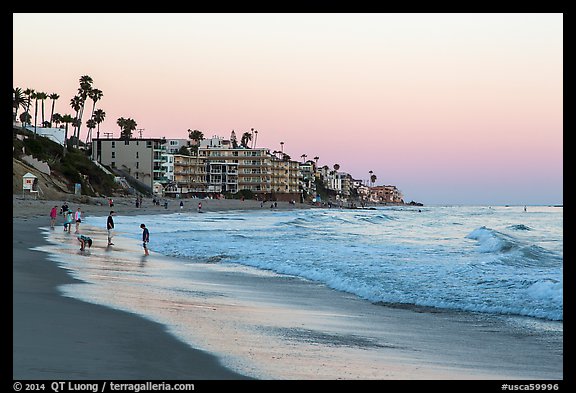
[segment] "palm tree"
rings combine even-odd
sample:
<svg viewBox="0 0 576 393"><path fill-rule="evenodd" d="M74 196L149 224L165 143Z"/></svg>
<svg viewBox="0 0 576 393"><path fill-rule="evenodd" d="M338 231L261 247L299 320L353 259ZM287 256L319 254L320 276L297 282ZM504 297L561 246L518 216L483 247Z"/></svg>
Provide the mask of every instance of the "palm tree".
<svg viewBox="0 0 576 393"><path fill-rule="evenodd" d="M70 105L73 110L75 111L75 119L78 119L79 115L79 112L82 106L82 102L81 97L77 96L74 96L70 101ZM74 132L74 136L76 136L76 127L75 125Z"/></svg>
<svg viewBox="0 0 576 393"><path fill-rule="evenodd" d="M373 172L372 170L369 171L370 176L370 180L371 179ZM369 185L370 187L370 182Z"/></svg>
<svg viewBox="0 0 576 393"><path fill-rule="evenodd" d="M79 82L80 82L80 86L78 90L78 94L81 100L81 104L79 112L78 121L77 138L78 138L76 142L78 147L80 136L80 131L85 103L87 98L92 90L92 85L93 81L91 77L87 75L83 75L85 76L80 77Z"/></svg>
<svg viewBox="0 0 576 393"><path fill-rule="evenodd" d="M22 107L22 109L26 108L27 103L27 99L25 94L23 90L18 87L13 89L13 106L14 110L13 115L13 121L15 122L17 119L17 113L20 107Z"/></svg>
<svg viewBox="0 0 576 393"><path fill-rule="evenodd" d="M91 120L94 116L96 102L100 100L102 98L103 94L104 93L100 90L95 88L91 90L90 90L88 95L93 101L92 111L91 116ZM92 135L91 130L90 128L86 139L86 143L88 143L88 141L92 139Z"/></svg>
<svg viewBox="0 0 576 393"><path fill-rule="evenodd" d="M137 128L137 124L134 119L130 118L126 119L122 117L118 119L117 118L117 123L120 127L121 129L120 138L126 140L131 139L133 131Z"/></svg>
<svg viewBox="0 0 576 393"><path fill-rule="evenodd" d="M63 148L63 157L65 157L67 149L67 145L68 141L67 142L68 132L68 126L69 124L74 122L76 120L70 114L66 114L62 116L62 123L65 123L65 134Z"/></svg>
<svg viewBox="0 0 576 393"><path fill-rule="evenodd" d="M120 135L122 138L122 134L125 126L126 120L125 118L121 117L119 118L118 118L116 123L120 128Z"/></svg>
<svg viewBox="0 0 576 393"><path fill-rule="evenodd" d="M96 128L96 122L94 118L92 117L86 121L86 125L89 131L87 136L85 144L88 145L89 141L89 136L91 136L92 132L93 129Z"/></svg>
<svg viewBox="0 0 576 393"><path fill-rule="evenodd" d="M197 179L196 175L196 171L198 167L199 157L199 149L200 143L204 138L204 134L200 131L196 129L192 131L192 130L188 129L189 138L197 143L194 146L194 150L196 158L196 164L194 167L194 171L192 175L193 176L193 180L195 183ZM231 136L234 135L234 140L235 138L235 134L233 130Z"/></svg>
<svg viewBox="0 0 576 393"><path fill-rule="evenodd" d="M31 104L33 99L34 89L26 88L28 89L24 90L24 93L27 97L26 109L26 113L30 114L29 113L30 106ZM27 122L29 126L31 121L31 117L29 114L27 117Z"/></svg>
<svg viewBox="0 0 576 393"><path fill-rule="evenodd" d="M97 139L99 139L99 128L100 124L104 121L106 114L102 109L97 109L99 110L94 111L93 118L97 125ZM93 154L92 158L99 162L100 162L100 156L94 157L94 155ZM94 153L95 149L92 145L92 152ZM100 153L100 151L97 152Z"/></svg>
<svg viewBox="0 0 576 393"><path fill-rule="evenodd" d="M94 112L93 117L97 124L97 139L99 139L99 125L104 121L106 114L102 109L99 109Z"/></svg>
<svg viewBox="0 0 576 393"><path fill-rule="evenodd" d="M34 127L34 139L36 136L37 117L38 101L38 95L42 93L39 93L33 92L31 96L31 98L35 100L35 113L34 118L35 122Z"/></svg>
<svg viewBox="0 0 576 393"><path fill-rule="evenodd" d="M306 161L307 155L306 154L302 154L301 157L303 159L303 163L307 162Z"/></svg>
<svg viewBox="0 0 576 393"><path fill-rule="evenodd" d="M241 146L245 148L248 148L248 144L252 139L252 134L249 132L244 132L244 133L241 138Z"/></svg>
<svg viewBox="0 0 576 393"><path fill-rule="evenodd" d="M49 95L49 98L52 99L51 114L50 118L52 123L53 120L52 120L54 113L55 105L55 101L61 97L56 93L53 93ZM52 127L52 124L50 124L50 127Z"/></svg>
<svg viewBox="0 0 576 393"><path fill-rule="evenodd" d="M103 92L100 90L96 88L90 90L88 95L93 101L92 111L91 116L93 116L95 109L96 102L100 100L103 96Z"/></svg>
<svg viewBox="0 0 576 393"><path fill-rule="evenodd" d="M254 136L253 144L252 147L254 148L256 145L257 136L258 132L257 130L254 130L254 128L251 128L251 136Z"/></svg>
<svg viewBox="0 0 576 393"><path fill-rule="evenodd" d="M281 148L281 153L283 153L283 148L284 142L282 141L280 142Z"/></svg>
<svg viewBox="0 0 576 393"><path fill-rule="evenodd" d="M58 113L54 113L51 118L51 120L54 124L55 122L56 128L62 121L62 116Z"/></svg>
<svg viewBox="0 0 576 393"><path fill-rule="evenodd" d="M193 130L188 129L189 139L194 140L196 143L196 151L197 153L200 141L204 139L204 135L201 131L197 130L196 129L192 131Z"/></svg>
<svg viewBox="0 0 576 393"><path fill-rule="evenodd" d="M370 179L373 185L374 185L377 179L377 176L373 174L372 174Z"/></svg>
<svg viewBox="0 0 576 393"><path fill-rule="evenodd" d="M317 168L319 158L320 157L316 156L314 157L315 165Z"/></svg>
<svg viewBox="0 0 576 393"><path fill-rule="evenodd" d="M96 101L100 100L101 97L102 99L102 90L97 89L93 89L88 92L88 98L89 96L92 100L92 113L90 114L90 118L89 120L94 118L94 111L96 108ZM88 132L86 135L86 144L88 144L88 141L92 141L92 129L88 128Z"/></svg>
<svg viewBox="0 0 576 393"><path fill-rule="evenodd" d="M41 112L42 118L42 122L43 128L45 125L45 108L44 103L46 98L47 100L48 96L47 93L43 92L39 92L38 94L37 92L37 97L40 101L41 99L41 107L42 111Z"/></svg>

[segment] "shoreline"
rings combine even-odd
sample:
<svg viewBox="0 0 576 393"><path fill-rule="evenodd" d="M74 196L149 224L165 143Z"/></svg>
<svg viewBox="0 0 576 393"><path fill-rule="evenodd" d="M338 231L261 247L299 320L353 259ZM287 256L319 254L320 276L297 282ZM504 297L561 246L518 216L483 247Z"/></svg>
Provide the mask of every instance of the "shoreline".
<svg viewBox="0 0 576 393"><path fill-rule="evenodd" d="M130 379L153 380L159 379L236 380L247 378L224 367L214 355L187 346L168 332L164 326L137 315L63 296L57 288L62 285L79 282L49 259L46 253L32 249L49 243L40 236L33 236L35 232L41 235L39 228L43 226L44 218L15 218L13 222L13 379L28 380L71 380Z"/></svg>
<svg viewBox="0 0 576 393"><path fill-rule="evenodd" d="M133 198L114 198L114 206L110 208L104 198L81 201L72 195L63 200L50 200L34 199L13 195L13 303L13 379L32 380L49 379L128 379L151 380L167 379L190 380L237 380L252 379L228 369L213 354L193 348L175 337L164 325L135 314L64 296L59 287L74 283L82 283L49 259L49 255L35 248L49 244L43 236L40 228L49 226L49 212L52 206L59 208L66 199L72 212L79 206L85 215L106 217L111 209L121 215L166 214L182 211L177 201L170 201L168 207L152 205L152 198L144 198L144 207L136 208ZM242 210L263 209L257 201L185 199L185 210L197 209L197 202L203 202L202 211ZM286 202L280 202L277 209L294 209ZM57 215L56 229L62 226L62 215ZM153 342L154 351L145 350Z"/></svg>
<svg viewBox="0 0 576 393"><path fill-rule="evenodd" d="M379 306L308 281L282 276L265 277L252 274L250 269L242 267L239 273L218 265L198 265L193 268L199 278L195 285L216 285L226 287L219 290L218 300L208 298L199 303L198 310L226 309L228 313L218 316L216 325L212 324L213 313L195 311L195 318L201 321L194 333L210 339L211 330L225 326L231 321L238 324L238 312L251 312L255 315L270 315L270 320L249 322L257 327L258 336L244 336L256 352L263 336L271 347L277 344L275 336L287 337L297 352L289 351L283 353L276 359L292 357L300 362L300 351L321 348L347 357L351 346L356 351L353 358L363 365L336 365L350 369L338 378L332 367L325 366L316 377L322 379L361 379L367 365L373 367L374 376L366 379L522 379L526 377L533 379L562 378L562 367L554 373L552 367L533 374L514 363L513 354L501 354L495 349L475 349L486 358L478 363L466 345L486 343L494 347L512 344L511 348L522 352L522 362L528 362L530 348L524 349L518 340L501 333L486 333L473 315L452 313L430 314ZM13 279L14 283L14 378L18 366L40 379L72 378L58 374L57 368L73 370L78 379L124 378L139 379L251 379L222 365L214 355L222 359L229 353L241 358L243 354L237 352L233 342L198 351L172 333L165 323L152 322L137 311L128 312L66 296L58 287L86 281L78 280L51 260L45 252L28 249L48 245L40 228L49 226L48 212L53 202L14 203L14 241ZM136 208L127 201L114 208L118 215L169 214L180 210L175 202L172 209ZM189 362L174 362L173 355L157 358L144 350L151 342L157 353L166 345ZM79 206L90 216L107 216L109 206L69 204L72 212ZM108 375L96 377L85 369L104 371L108 364L118 364L112 369L121 376ZM213 210L235 210L241 201L210 205ZM286 319L285 315L276 313L282 308L289 316L291 324L299 322L299 327L276 325L279 319ZM92 345L96 353L76 362L70 360ZM182 364L200 362L206 369L183 370ZM107 353L108 341L116 343L119 348ZM460 337L464 328L471 328L470 337ZM245 209L261 209L258 202ZM445 359L433 357L439 349ZM504 357L508 368L498 366ZM30 236L32 226L40 236ZM158 256L162 260L171 261L172 257ZM95 336L100 344L89 342ZM274 379L278 376L273 370L269 373ZM458 348L451 348L455 337ZM144 370L154 370L157 374L149 374ZM40 320L31 324L30 317ZM365 330L366 336L356 334ZM101 356L111 358L104 362ZM32 368L27 362L35 363Z"/></svg>

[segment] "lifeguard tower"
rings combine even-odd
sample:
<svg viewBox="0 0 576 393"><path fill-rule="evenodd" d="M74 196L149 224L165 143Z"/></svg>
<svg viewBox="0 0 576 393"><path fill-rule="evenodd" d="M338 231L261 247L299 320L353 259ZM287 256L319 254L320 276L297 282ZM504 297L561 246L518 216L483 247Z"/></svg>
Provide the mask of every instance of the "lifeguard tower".
<svg viewBox="0 0 576 393"><path fill-rule="evenodd" d="M24 175L23 176L23 195L25 195L27 190L29 195L31 195L35 198L37 198L39 190L38 184L38 180L36 176L29 172Z"/></svg>

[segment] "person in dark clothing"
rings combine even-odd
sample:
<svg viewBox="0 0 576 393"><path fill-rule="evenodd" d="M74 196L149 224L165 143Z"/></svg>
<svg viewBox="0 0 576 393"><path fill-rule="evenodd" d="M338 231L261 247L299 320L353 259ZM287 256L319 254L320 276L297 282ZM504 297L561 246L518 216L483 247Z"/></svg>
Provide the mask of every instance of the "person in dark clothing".
<svg viewBox="0 0 576 393"><path fill-rule="evenodd" d="M146 227L144 223L139 226L143 229L142 238L144 251L145 255L149 255L148 247L147 245L149 242L149 231Z"/></svg>
<svg viewBox="0 0 576 393"><path fill-rule="evenodd" d="M110 211L110 213L107 219L107 224L108 242L108 246L113 245L112 241L114 226L114 222L113 217L114 211Z"/></svg>

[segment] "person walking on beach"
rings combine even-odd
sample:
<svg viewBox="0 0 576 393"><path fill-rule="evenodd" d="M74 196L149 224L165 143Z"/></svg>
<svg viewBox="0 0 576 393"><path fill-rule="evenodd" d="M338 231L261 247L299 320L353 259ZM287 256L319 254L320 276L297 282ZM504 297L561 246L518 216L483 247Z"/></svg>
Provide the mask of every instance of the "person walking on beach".
<svg viewBox="0 0 576 393"><path fill-rule="evenodd" d="M184 206L183 201L180 201L180 209L182 210Z"/></svg>
<svg viewBox="0 0 576 393"><path fill-rule="evenodd" d="M92 244L92 239L89 237L81 234L77 236L77 238L81 245L80 250L83 251L85 250L85 247L87 244L90 249Z"/></svg>
<svg viewBox="0 0 576 393"><path fill-rule="evenodd" d="M75 234L79 232L79 226L81 222L82 215L80 206L75 213L74 216L74 220L76 224Z"/></svg>
<svg viewBox="0 0 576 393"><path fill-rule="evenodd" d="M143 229L142 238L144 251L145 255L149 255L148 247L149 239L149 231L146 227L145 224L141 224L140 227L141 228Z"/></svg>
<svg viewBox="0 0 576 393"><path fill-rule="evenodd" d="M54 206L53 206L50 212L50 225L52 229L55 227L56 219L56 217L58 213L57 209L57 205L56 205Z"/></svg>
<svg viewBox="0 0 576 393"><path fill-rule="evenodd" d="M113 217L114 211L110 211L109 215L107 219L107 226L108 242L108 246L113 245L112 241L114 226L114 222Z"/></svg>
<svg viewBox="0 0 576 393"><path fill-rule="evenodd" d="M198 212L200 213L202 208L202 204L200 201L198 204Z"/></svg>
<svg viewBox="0 0 576 393"><path fill-rule="evenodd" d="M67 202L64 202L62 206L61 205L60 213L64 215L69 211L69 207Z"/></svg>

